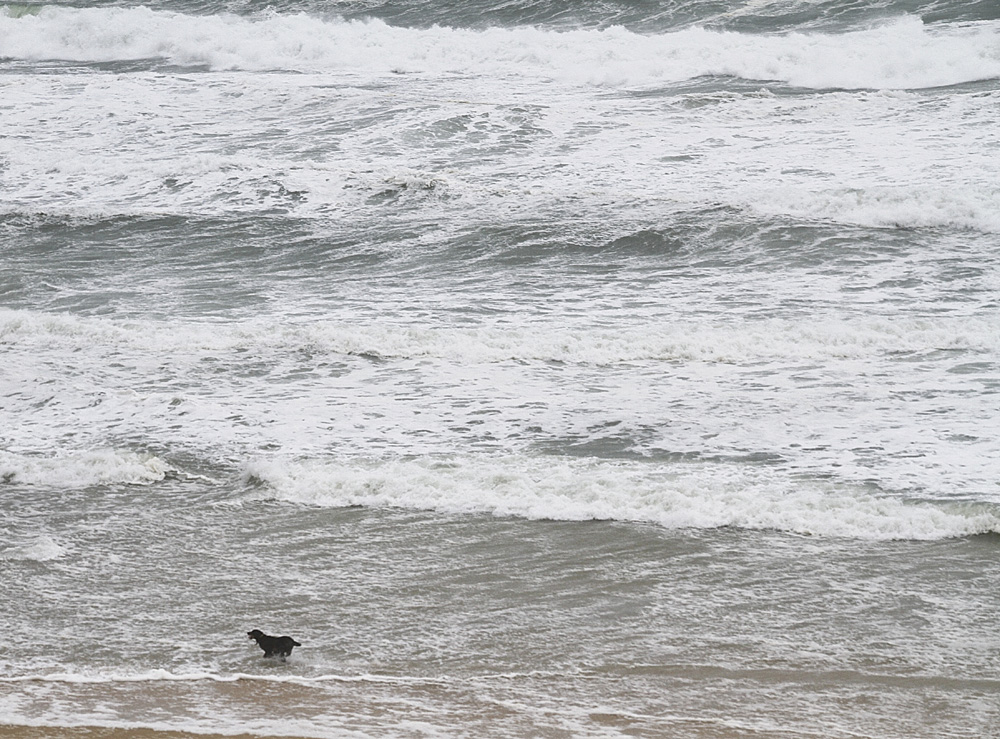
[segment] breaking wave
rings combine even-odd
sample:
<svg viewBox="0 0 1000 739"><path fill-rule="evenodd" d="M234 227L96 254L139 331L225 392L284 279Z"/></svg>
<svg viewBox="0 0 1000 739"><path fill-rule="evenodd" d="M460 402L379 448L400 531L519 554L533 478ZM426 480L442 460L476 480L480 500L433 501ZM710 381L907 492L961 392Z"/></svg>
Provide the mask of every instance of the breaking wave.
<svg viewBox="0 0 1000 739"><path fill-rule="evenodd" d="M995 505L908 501L898 498L876 495L859 488L811 483L770 469L702 462L668 465L648 463L521 457L497 458L457 457L434 460L425 459L386 461L262 460L246 465L245 480L265 486L248 497L324 507L394 507L453 513L480 513L545 520L609 520L650 523L673 529L733 527L756 530L776 530L795 534L880 540L931 540L1000 532L1000 510Z"/></svg>
<svg viewBox="0 0 1000 739"><path fill-rule="evenodd" d="M172 467L154 455L108 449L89 451L75 451L49 455L29 455L0 450L0 483L10 483L77 488L94 485L120 483L138 485L147 485L163 480ZM51 547L42 546L41 552L49 551Z"/></svg>
<svg viewBox="0 0 1000 739"><path fill-rule="evenodd" d="M727 76L755 80L772 80L803 88L908 89L944 86L1000 77L1000 24L989 22L942 27L926 26L919 18L908 16L870 28L840 33L805 32L765 35L692 28L645 36L622 28L558 31L523 27L474 30L435 26L425 29L396 27L379 20L324 19L306 14L263 13L248 17L230 15L194 16L145 8L72 9L49 6L34 14L0 13L0 57L34 61L53 60L85 63L154 60L167 64L223 70L281 70L318 73L395 74L463 74L529 77L611 87L648 87L706 76Z"/></svg>
<svg viewBox="0 0 1000 739"><path fill-rule="evenodd" d="M852 358L955 350L1000 352L1000 337L991 321L949 317L811 321L807 323L776 319L724 323L656 324L648 321L634 327L611 328L534 325L500 327L451 328L328 321L303 324L269 320L230 324L131 322L14 310L0 310L0 344L28 351L149 352L178 359L189 353L200 355L233 354L233 360L243 362L250 356L279 352L284 356L344 355L375 359L435 358L452 361L477 362L530 361L593 364L652 361L694 361L734 363Z"/></svg>

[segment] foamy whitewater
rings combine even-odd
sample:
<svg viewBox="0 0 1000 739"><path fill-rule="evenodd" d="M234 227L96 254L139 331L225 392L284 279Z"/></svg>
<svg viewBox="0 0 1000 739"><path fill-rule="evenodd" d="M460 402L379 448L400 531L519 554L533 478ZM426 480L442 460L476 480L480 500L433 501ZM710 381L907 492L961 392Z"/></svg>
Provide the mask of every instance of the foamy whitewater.
<svg viewBox="0 0 1000 739"><path fill-rule="evenodd" d="M140 6L123 1L0 5L0 610L0 734L8 726L90 726L314 737L1000 737L1000 6L992 0L682 0L670 3L407 0L156 0ZM303 642L286 662L269 661L244 634L254 627Z"/></svg>

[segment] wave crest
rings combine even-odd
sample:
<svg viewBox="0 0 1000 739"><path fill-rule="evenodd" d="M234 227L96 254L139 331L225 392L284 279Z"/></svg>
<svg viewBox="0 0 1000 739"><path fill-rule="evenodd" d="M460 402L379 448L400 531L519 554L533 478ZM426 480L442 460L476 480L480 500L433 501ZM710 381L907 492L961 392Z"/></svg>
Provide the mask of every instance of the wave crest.
<svg viewBox="0 0 1000 739"><path fill-rule="evenodd" d="M1000 509L993 505L911 501L872 493L853 486L823 484L801 480L773 470L720 463L690 463L685 465L521 457L499 458L457 457L445 459L395 460L391 461L259 460L245 466L245 481L264 485L248 499L276 499L287 502L325 507L394 507L455 513L481 513L541 520L610 520L650 523L673 529L733 527L755 530L777 530L796 534L881 540L931 540L1000 532Z"/></svg>
<svg viewBox="0 0 1000 739"><path fill-rule="evenodd" d="M42 562L46 562L58 559L66 554L67 548L48 535L39 535L29 540L0 551L0 559Z"/></svg>
<svg viewBox="0 0 1000 739"><path fill-rule="evenodd" d="M199 17L145 8L80 9L47 7L36 15L0 15L0 36L6 57L28 60L58 60L88 63L158 59L169 64L224 70L278 70L379 75L405 73L448 73L527 77L613 87L648 87L706 76L728 76L756 80L773 80L804 88L901 89L936 87L1000 77L1000 24L989 22L928 28L916 17L905 17L877 27L841 33L801 32L765 35L709 30L697 27L658 34L641 35L622 28L558 31L529 28L460 29L436 26L426 29L393 27L380 20L326 20L306 14L262 13L248 18L227 14Z"/></svg>
<svg viewBox="0 0 1000 739"><path fill-rule="evenodd" d="M147 485L163 480L171 469L170 465L153 455L110 449L60 453L53 456L27 455L0 450L0 482L78 488L92 485L120 483L139 485Z"/></svg>
<svg viewBox="0 0 1000 739"><path fill-rule="evenodd" d="M945 350L993 353L1000 350L1000 339L991 321L948 317L897 319L834 320L801 322L778 319L728 322L647 322L613 329L540 323L500 327L454 328L332 321L297 324L271 319L221 326L205 323L126 322L26 311L0 310L0 341L18 352L86 350L91 356L103 351L150 353L171 358L239 354L234 359L243 362L253 356L342 355L374 359L432 358L461 362L563 362L600 365L649 361L694 361L718 363L789 362L924 354Z"/></svg>

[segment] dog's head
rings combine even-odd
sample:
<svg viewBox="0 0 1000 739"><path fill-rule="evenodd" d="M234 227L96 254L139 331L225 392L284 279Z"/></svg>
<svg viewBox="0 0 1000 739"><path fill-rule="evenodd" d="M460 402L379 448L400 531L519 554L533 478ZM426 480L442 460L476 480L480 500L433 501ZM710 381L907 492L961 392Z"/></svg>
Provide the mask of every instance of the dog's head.
<svg viewBox="0 0 1000 739"><path fill-rule="evenodd" d="M266 635L258 629L255 629L248 632L247 633L249 639L257 641Z"/></svg>

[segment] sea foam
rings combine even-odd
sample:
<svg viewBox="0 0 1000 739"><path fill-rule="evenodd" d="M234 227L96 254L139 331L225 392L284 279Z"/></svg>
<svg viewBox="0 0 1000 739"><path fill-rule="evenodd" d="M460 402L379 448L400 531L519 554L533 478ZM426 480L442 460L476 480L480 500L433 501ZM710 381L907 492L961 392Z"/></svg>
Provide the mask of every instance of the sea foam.
<svg viewBox="0 0 1000 739"><path fill-rule="evenodd" d="M159 682L208 682L231 683L243 681L269 683L289 683L306 686L327 683L353 683L364 682L394 684L445 682L434 678L366 674L350 675L333 673L305 676L301 675L259 674L236 672L232 673L208 671L186 672L176 672L161 668L129 672L121 671L104 671L52 672L21 675L10 677L0 677L0 684L37 683L57 683L91 685L96 684Z"/></svg>
<svg viewBox="0 0 1000 739"><path fill-rule="evenodd" d="M183 363L188 356L231 355L240 362L257 355L295 356L297 352L308 352L312 357L344 355L386 359L432 358L458 362L490 363L511 361L556 362L603 365L647 361L692 361L733 364L767 361L792 362L840 359L859 359L902 354L917 354L946 350L993 354L1000 351L1000 338L992 321L963 317L830 319L802 322L784 319L739 320L706 322L657 321L649 316L634 325L613 328L534 321L518 325L463 328L333 320L298 323L275 318L218 325L206 322L117 321L112 319L0 309L0 340L15 350L30 352L86 352L76 362L103 352L157 356Z"/></svg>
<svg viewBox="0 0 1000 739"><path fill-rule="evenodd" d="M372 73L445 73L546 78L611 87L660 85L703 76L731 76L756 80L774 80L805 88L925 88L1000 77L999 23L984 23L942 28L928 27L915 17L906 17L872 28L842 33L792 33L766 36L692 28L655 35L638 34L624 29L554 31L530 28L472 30L441 27L418 29L394 27L378 20L350 21L322 19L304 14L221 15L198 17L140 7L87 9L46 7L36 15L0 14L0 58L94 62L155 59L175 65L208 67L217 70L273 70Z"/></svg>
<svg viewBox="0 0 1000 739"><path fill-rule="evenodd" d="M48 535L40 535L0 551L0 559L33 561L38 562L46 562L58 559L66 554L67 548Z"/></svg>
<svg viewBox="0 0 1000 739"><path fill-rule="evenodd" d="M99 450L62 452L54 455L22 454L0 450L0 481L21 484L78 488L92 485L121 483L140 485L147 485L163 480L171 467L156 456L112 449Z"/></svg>
<svg viewBox="0 0 1000 739"><path fill-rule="evenodd" d="M1000 532L1000 509L993 505L911 501L869 492L860 487L813 482L761 467L708 462L670 464L517 456L501 458L468 456L439 459L389 460L285 460L261 459L245 466L245 480L263 483L266 488L248 496L325 507L392 507L466 514L480 513L545 520L608 520L650 523L669 528L713 528L726 526L820 536L886 540L930 540Z"/></svg>

